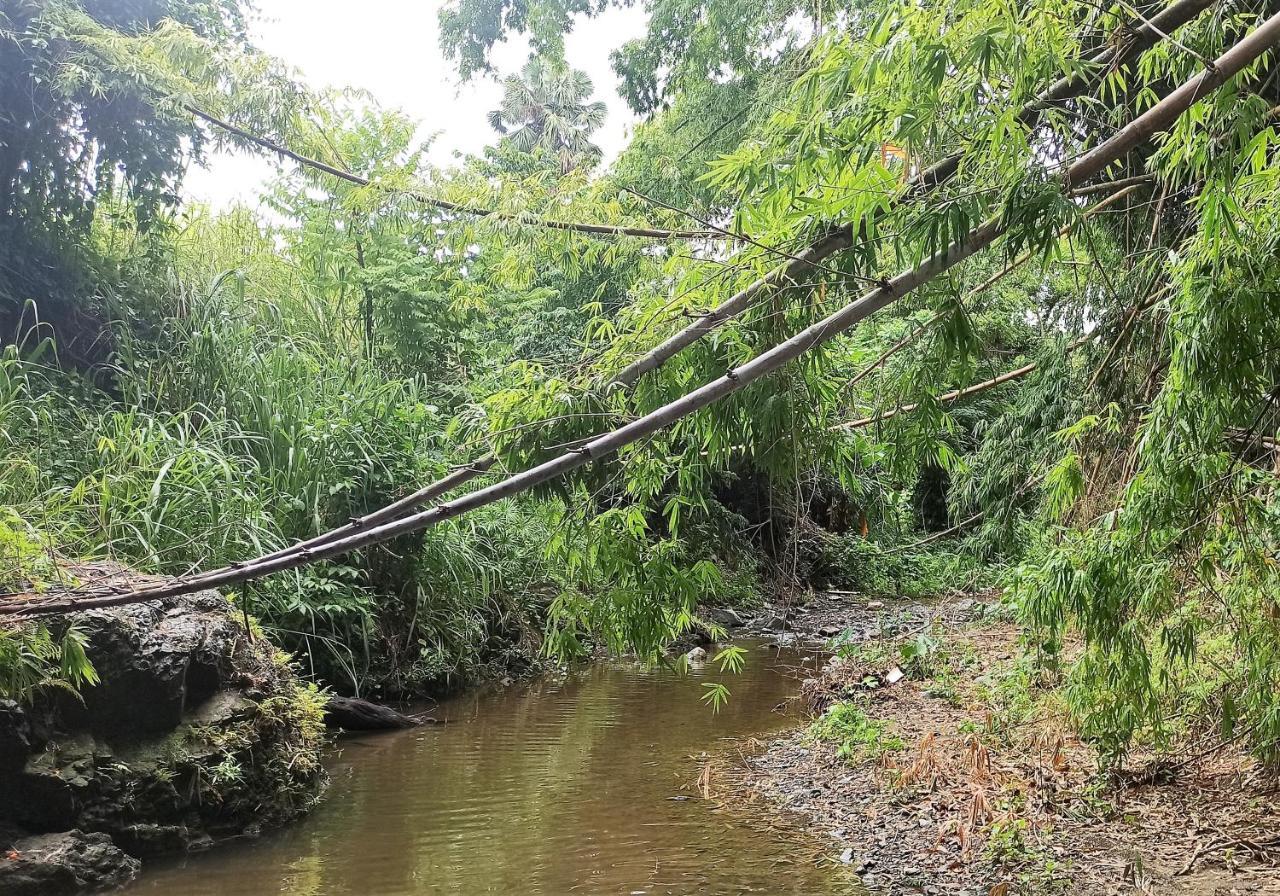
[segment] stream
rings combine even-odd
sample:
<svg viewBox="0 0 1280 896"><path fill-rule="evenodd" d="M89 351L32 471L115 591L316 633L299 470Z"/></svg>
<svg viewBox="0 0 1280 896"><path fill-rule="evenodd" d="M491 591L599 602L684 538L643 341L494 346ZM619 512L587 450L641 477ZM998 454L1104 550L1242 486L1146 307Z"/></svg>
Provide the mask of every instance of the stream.
<svg viewBox="0 0 1280 896"><path fill-rule="evenodd" d="M286 893L292 896L471 894L699 894L703 896L756 893L832 896L864 892L844 869L816 860L820 848L786 829L771 809L720 806L714 768L736 761L743 738L766 736L796 722L778 707L798 689L797 668L813 659L798 651L747 642L748 662L739 676L721 676L712 664L684 675L623 662L605 663L497 691L467 695L437 706L432 715L448 722L407 731L342 739L328 763L333 782L323 802L309 817L257 841L226 845L205 853L149 862L128 895L243 896ZM716 714L701 700L704 683L724 678L731 689L731 700ZM695 783L708 757L713 766L710 799L703 799Z"/></svg>

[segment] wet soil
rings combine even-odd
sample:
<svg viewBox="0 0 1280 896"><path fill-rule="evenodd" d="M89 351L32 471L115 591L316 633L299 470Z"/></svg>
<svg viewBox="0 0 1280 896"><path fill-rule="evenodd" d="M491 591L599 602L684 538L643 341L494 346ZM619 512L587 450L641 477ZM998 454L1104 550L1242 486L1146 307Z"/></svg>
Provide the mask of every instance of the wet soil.
<svg viewBox="0 0 1280 896"><path fill-rule="evenodd" d="M893 737L891 748L847 756L799 728L770 741L740 767L738 798L762 811L784 807L830 839L829 855L857 871L872 894L959 896L1166 894L1173 896L1237 896L1280 893L1280 803L1273 782L1231 743L1194 743L1155 764L1150 756L1134 756L1126 775L1101 774L1096 751L1073 735L1050 682L1038 680L1018 643L1018 629L1003 618L991 595L959 596L930 603L877 601L854 595L826 595L784 612L789 637L810 641L834 639L862 647L847 648L804 683L799 698L812 719L839 701L853 701ZM899 648L924 636L927 661L906 661Z"/></svg>

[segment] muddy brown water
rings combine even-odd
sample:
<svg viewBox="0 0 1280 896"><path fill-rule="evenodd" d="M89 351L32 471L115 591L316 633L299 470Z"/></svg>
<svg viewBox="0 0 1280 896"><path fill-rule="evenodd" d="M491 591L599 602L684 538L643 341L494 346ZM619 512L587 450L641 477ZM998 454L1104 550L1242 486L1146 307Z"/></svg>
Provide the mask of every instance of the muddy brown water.
<svg viewBox="0 0 1280 896"><path fill-rule="evenodd" d="M457 699L435 709L448 724L344 740L328 764L333 782L324 802L306 820L257 840L150 865L127 893L226 896L369 894L375 896L506 894L728 895L757 893L832 896L863 892L843 868L819 859L821 846L764 818L766 810L722 805L717 797L715 767L735 760L744 738L765 736L796 722L776 709L798 689L796 670L813 659L793 650L750 644L748 664L739 676L722 676L710 665L685 675L623 663L603 663L560 677ZM700 700L704 683L723 679L731 686L731 700L717 715ZM710 799L702 799L695 782L709 757L713 768Z"/></svg>

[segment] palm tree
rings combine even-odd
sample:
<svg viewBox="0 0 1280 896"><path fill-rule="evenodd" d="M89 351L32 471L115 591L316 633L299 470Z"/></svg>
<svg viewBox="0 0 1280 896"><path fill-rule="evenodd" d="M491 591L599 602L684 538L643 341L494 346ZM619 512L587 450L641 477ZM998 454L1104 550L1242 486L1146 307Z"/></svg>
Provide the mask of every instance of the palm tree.
<svg viewBox="0 0 1280 896"><path fill-rule="evenodd" d="M567 173L576 166L596 163L602 156L601 149L590 141L591 134L603 124L607 109L603 102L588 102L594 86L585 72L570 68L562 62L534 58L526 64L520 76L509 76L504 83L504 94L499 108L489 113L489 122L517 150L527 153L543 147L559 159L562 173Z"/></svg>

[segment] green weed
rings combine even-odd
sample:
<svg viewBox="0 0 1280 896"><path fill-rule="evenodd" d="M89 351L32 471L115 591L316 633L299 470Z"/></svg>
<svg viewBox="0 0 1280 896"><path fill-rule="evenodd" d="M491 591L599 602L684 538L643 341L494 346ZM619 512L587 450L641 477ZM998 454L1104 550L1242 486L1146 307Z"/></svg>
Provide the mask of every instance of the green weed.
<svg viewBox="0 0 1280 896"><path fill-rule="evenodd" d="M897 752L905 749L905 743L893 730L892 723L871 718L855 703L846 701L834 704L808 728L810 735L818 740L837 744L837 755L852 762L875 759L887 752Z"/></svg>

